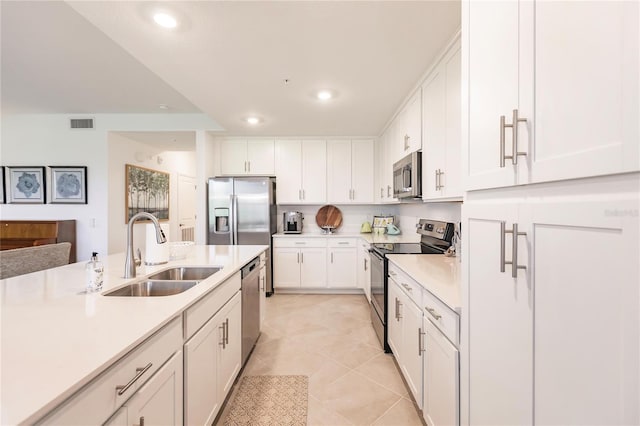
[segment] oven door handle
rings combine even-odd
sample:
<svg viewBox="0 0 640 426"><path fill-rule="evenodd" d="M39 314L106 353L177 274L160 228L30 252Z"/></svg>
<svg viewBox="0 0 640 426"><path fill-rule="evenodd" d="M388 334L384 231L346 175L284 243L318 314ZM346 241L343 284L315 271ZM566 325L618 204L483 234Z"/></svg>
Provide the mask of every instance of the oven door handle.
<svg viewBox="0 0 640 426"><path fill-rule="evenodd" d="M371 255L373 255L379 259L377 260L383 261L383 257L376 251L374 249L370 249L368 250Z"/></svg>

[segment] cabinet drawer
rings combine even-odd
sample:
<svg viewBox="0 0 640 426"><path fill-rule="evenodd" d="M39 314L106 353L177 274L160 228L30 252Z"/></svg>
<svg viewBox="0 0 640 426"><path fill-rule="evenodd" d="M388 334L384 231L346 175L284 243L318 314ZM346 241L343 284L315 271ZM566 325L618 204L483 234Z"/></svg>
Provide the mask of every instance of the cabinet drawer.
<svg viewBox="0 0 640 426"><path fill-rule="evenodd" d="M343 238L329 237L328 240L328 246L331 247L357 247L357 239L353 238Z"/></svg>
<svg viewBox="0 0 640 426"><path fill-rule="evenodd" d="M423 315L428 319L443 332L446 337L457 347L459 346L459 315L444 304L427 290L425 290L423 296Z"/></svg>
<svg viewBox="0 0 640 426"><path fill-rule="evenodd" d="M218 286L212 291L186 310L184 316L185 340L189 339L195 332L199 329L237 293L241 287L241 272L237 273Z"/></svg>
<svg viewBox="0 0 640 426"><path fill-rule="evenodd" d="M177 318L137 347L80 390L67 401L37 424L65 425L102 424L129 398L162 367L162 365L182 346L182 332L181 321ZM118 395L117 387L122 386L134 382L122 395ZM135 375L140 375L137 380L133 382Z"/></svg>
<svg viewBox="0 0 640 426"><path fill-rule="evenodd" d="M390 262L389 265L388 271L390 278L394 280L409 298L418 306L422 309L423 295L423 288L415 281L394 264Z"/></svg>
<svg viewBox="0 0 640 426"><path fill-rule="evenodd" d="M327 239L322 237L316 238L274 238L273 243L274 247L292 248L297 247L297 248L312 247L327 247Z"/></svg>

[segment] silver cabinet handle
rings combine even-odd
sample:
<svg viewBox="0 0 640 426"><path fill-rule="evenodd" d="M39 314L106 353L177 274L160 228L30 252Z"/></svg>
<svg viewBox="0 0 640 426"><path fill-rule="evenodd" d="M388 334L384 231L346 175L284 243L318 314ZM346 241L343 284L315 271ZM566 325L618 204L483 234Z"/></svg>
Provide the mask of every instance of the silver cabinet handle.
<svg viewBox="0 0 640 426"><path fill-rule="evenodd" d="M301 241L297 241L295 242L294 243L294 244L299 245L306 245L306 242L303 241L299 242Z"/></svg>
<svg viewBox="0 0 640 426"><path fill-rule="evenodd" d="M384 190L381 186L380 191L380 197L381 199L384 198Z"/></svg>
<svg viewBox="0 0 640 426"><path fill-rule="evenodd" d="M264 283L265 283L265 279L266 278L262 277L260 279L260 290L263 291L265 290Z"/></svg>
<svg viewBox="0 0 640 426"><path fill-rule="evenodd" d="M407 150L409 147L408 140L409 142L410 136L406 134L404 136L404 150Z"/></svg>
<svg viewBox="0 0 640 426"><path fill-rule="evenodd" d="M222 341L218 344L221 345L224 349L226 348L225 331L225 323L223 322L219 328L220 329L222 330Z"/></svg>
<svg viewBox="0 0 640 426"><path fill-rule="evenodd" d="M305 190L303 188L302 191L302 200L305 200L306 196L305 194Z"/></svg>
<svg viewBox="0 0 640 426"><path fill-rule="evenodd" d="M390 270L389 272L389 276L390 275L395 277L397 275L395 271Z"/></svg>
<svg viewBox="0 0 640 426"><path fill-rule="evenodd" d="M440 169L438 169L437 189L440 190L444 188L444 186L442 183L442 175L445 173Z"/></svg>
<svg viewBox="0 0 640 426"><path fill-rule="evenodd" d="M404 283L401 284L407 291L412 292L413 289L408 284Z"/></svg>
<svg viewBox="0 0 640 426"><path fill-rule="evenodd" d="M349 242L347 241L340 241L342 242L338 242L338 244L343 245L349 244Z"/></svg>
<svg viewBox="0 0 640 426"><path fill-rule="evenodd" d="M244 172L247 172L247 161L244 161Z"/></svg>
<svg viewBox="0 0 640 426"><path fill-rule="evenodd" d="M364 262L364 269L366 272L368 267L367 264L367 260L365 257Z"/></svg>
<svg viewBox="0 0 640 426"><path fill-rule="evenodd" d="M304 253L301 252L300 254L301 258L301 263L304 263Z"/></svg>
<svg viewBox="0 0 640 426"><path fill-rule="evenodd" d="M139 422L139 424L135 425L134 423L134 426L144 426L145 424L144 416L141 416Z"/></svg>
<svg viewBox="0 0 640 426"><path fill-rule="evenodd" d="M225 334L224 336L226 345L230 344L229 343L229 321L228 317L225 321Z"/></svg>
<svg viewBox="0 0 640 426"><path fill-rule="evenodd" d="M438 169L434 170L435 174L435 190L437 191L439 188L438 181L439 173L438 175L438 170L436 170Z"/></svg>
<svg viewBox="0 0 640 426"><path fill-rule="evenodd" d="M248 165L248 172L250 173L251 172L250 165L250 161L247 161Z"/></svg>
<svg viewBox="0 0 640 426"><path fill-rule="evenodd" d="M399 320L399 301L396 297L395 299L395 317L398 322Z"/></svg>
<svg viewBox="0 0 640 426"><path fill-rule="evenodd" d="M334 254L332 251L331 256L331 263L333 263L334 259Z"/></svg>
<svg viewBox="0 0 640 426"><path fill-rule="evenodd" d="M398 301L398 318L397 316L398 321L403 318L402 317L401 312L402 312L401 309L403 305L401 301L399 299Z"/></svg>
<svg viewBox="0 0 640 426"><path fill-rule="evenodd" d="M506 124L505 116L500 116L500 166L501 168L505 167L505 159L511 159L513 165L517 165L517 156L526 156L527 152L518 152L518 131L518 123L523 122L527 122L527 118L520 118L518 110L514 109L512 113L512 124ZM512 128L512 155L507 156L505 152L505 128Z"/></svg>
<svg viewBox="0 0 640 426"><path fill-rule="evenodd" d="M425 334L422 330L422 328L418 328L418 356L421 356L423 352L425 352L424 346L424 342L423 337Z"/></svg>
<svg viewBox="0 0 640 426"><path fill-rule="evenodd" d="M299 189L299 200L302 200L302 191L303 190Z"/></svg>
<svg viewBox="0 0 640 426"><path fill-rule="evenodd" d="M298 252L297 255L297 262L299 265L300 261L300 252Z"/></svg>
<svg viewBox="0 0 640 426"><path fill-rule="evenodd" d="M128 383L124 385L120 385L116 386L117 394L120 396L124 394L142 375L152 367L152 363L148 363L145 367L141 368L136 368L136 374Z"/></svg>
<svg viewBox="0 0 640 426"><path fill-rule="evenodd" d="M389 185L387 185L387 197L391 197L391 186Z"/></svg>
<svg viewBox="0 0 640 426"><path fill-rule="evenodd" d="M442 316L436 312L436 310L432 308L426 307L425 308L436 320L440 320Z"/></svg>
<svg viewBox="0 0 640 426"><path fill-rule="evenodd" d="M518 265L518 236L526 236L526 232L518 232L518 223L514 223L511 230L507 230L505 221L501 221L500 225L501 233L500 256L500 272L505 272L505 265L511 265L512 269L512 277L517 279L517 271L520 269L525 271L526 266L522 265ZM512 261L506 261L505 247L506 243L506 234L512 234Z"/></svg>

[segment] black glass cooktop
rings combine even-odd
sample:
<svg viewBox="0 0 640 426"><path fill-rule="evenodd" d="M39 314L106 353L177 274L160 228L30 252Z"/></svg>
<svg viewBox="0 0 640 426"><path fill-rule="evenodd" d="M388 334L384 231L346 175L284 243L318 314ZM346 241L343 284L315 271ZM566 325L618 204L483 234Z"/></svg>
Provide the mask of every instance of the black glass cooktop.
<svg viewBox="0 0 640 426"><path fill-rule="evenodd" d="M373 244L372 248L382 255L395 254L441 254L445 252L446 248L442 249L442 248L419 243L385 243L383 244Z"/></svg>

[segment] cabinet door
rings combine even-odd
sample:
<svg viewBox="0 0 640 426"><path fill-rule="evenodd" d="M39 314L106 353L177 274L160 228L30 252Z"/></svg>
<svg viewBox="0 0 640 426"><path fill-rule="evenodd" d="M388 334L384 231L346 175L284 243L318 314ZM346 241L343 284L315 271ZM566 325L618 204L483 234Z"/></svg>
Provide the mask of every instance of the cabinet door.
<svg viewBox="0 0 640 426"><path fill-rule="evenodd" d="M275 248L273 252L273 270L274 288L295 288L300 287L300 253L299 249L293 248Z"/></svg>
<svg viewBox="0 0 640 426"><path fill-rule="evenodd" d="M274 175L275 171L274 164L274 140L250 139L247 142L247 173L254 175Z"/></svg>
<svg viewBox="0 0 640 426"><path fill-rule="evenodd" d="M422 309L414 304L404 293L401 293L404 306L402 334L403 334L401 370L419 408L422 408L422 403L423 353L422 355L424 345L423 340L424 334Z"/></svg>
<svg viewBox="0 0 640 426"><path fill-rule="evenodd" d="M328 278L328 288L356 288L356 276L357 250L354 248L330 248L329 251Z"/></svg>
<svg viewBox="0 0 640 426"><path fill-rule="evenodd" d="M403 112L404 118L404 124L403 147L404 155L422 149L422 98L421 89L418 90L409 101Z"/></svg>
<svg viewBox="0 0 640 426"><path fill-rule="evenodd" d="M135 424L164 425L183 425L183 362L182 351L177 351L148 382L143 385L127 403L129 424Z"/></svg>
<svg viewBox="0 0 640 426"><path fill-rule="evenodd" d="M327 145L325 140L304 140L302 144L302 202L310 204L322 204L326 202L327 198Z"/></svg>
<svg viewBox="0 0 640 426"><path fill-rule="evenodd" d="M521 93L525 101L520 114L532 121L534 140L533 147L528 147L525 140L520 149L528 152L521 174L520 183L545 181L635 171L640 168L638 109L640 72L638 64L640 46L639 23L640 15L638 2L555 2L524 2L521 7L522 45L521 66L531 74L523 81ZM572 16L569 23L563 17Z"/></svg>
<svg viewBox="0 0 640 426"><path fill-rule="evenodd" d="M468 133L465 137L465 148L469 157L466 167L466 189L476 189L512 185L516 183L515 168L508 159L505 167L500 168L500 116L505 115L508 124L513 110L518 108L519 66L519 1L465 1L463 8L467 11L462 30L468 44ZM511 147L510 133L507 132L506 146Z"/></svg>
<svg viewBox="0 0 640 426"><path fill-rule="evenodd" d="M463 203L463 229L467 229L464 245L467 271L463 274L465 281L463 291L467 293L468 305L466 330L468 335L469 395L469 424L511 424L526 425L532 423L533 415L532 411L533 319L533 288L526 271L518 271L518 278L512 278L511 265L506 265L505 272L500 272L501 258L501 223L505 221L505 228L510 229L518 220L517 204L502 203L498 204ZM523 237L519 237L519 260L527 259L527 240ZM505 241L505 258L512 260L511 235Z"/></svg>
<svg viewBox="0 0 640 426"><path fill-rule="evenodd" d="M423 397L423 417L429 426L459 425L459 352L456 348L429 320L424 318L424 329L426 333L423 373L424 392Z"/></svg>
<svg viewBox="0 0 640 426"><path fill-rule="evenodd" d="M365 295L370 303L370 282L369 259L369 254L366 248L359 248L357 251L358 255L357 264L357 287L362 288Z"/></svg>
<svg viewBox="0 0 640 426"><path fill-rule="evenodd" d="M598 202L572 202L532 204L526 206L527 238L533 246L535 289L535 336L534 370L535 374L535 419L538 424L605 424L609 425L640 424L638 379L640 370L639 335L640 270L638 266L640 237L638 215L640 189L637 183L629 194L606 194Z"/></svg>
<svg viewBox="0 0 640 426"><path fill-rule="evenodd" d="M445 92L446 94L444 140L445 140L445 161L440 179L440 186L444 192L444 196L448 198L453 197L462 197L463 193L461 176L462 170L461 147L461 68L461 51L459 43L445 59L443 66L443 71L445 75Z"/></svg>
<svg viewBox="0 0 640 426"><path fill-rule="evenodd" d="M305 248L300 250L300 287L317 288L327 287L326 248Z"/></svg>
<svg viewBox="0 0 640 426"><path fill-rule="evenodd" d="M388 136L386 139L383 154L384 189L385 201L387 203L392 203L397 201L393 193L393 165L395 161L393 153L393 146L392 133L394 132L393 123L388 130Z"/></svg>
<svg viewBox="0 0 640 426"><path fill-rule="evenodd" d="M357 203L374 203L374 140L352 140L352 162L351 171L352 193L351 201Z"/></svg>
<svg viewBox="0 0 640 426"><path fill-rule="evenodd" d="M225 344L217 346L218 354L218 383L217 390L221 404L230 391L236 377L240 370L242 361L242 341L241 294L239 291L221 310L216 316L218 319L218 329L224 326L225 336Z"/></svg>
<svg viewBox="0 0 640 426"><path fill-rule="evenodd" d="M302 167L303 162L302 157L302 142L298 140L278 140L276 143L275 168L275 172L277 180L276 191L277 191L276 198L278 204L299 203L302 201L302 176L303 172Z"/></svg>
<svg viewBox="0 0 640 426"><path fill-rule="evenodd" d="M215 418L224 396L218 394L217 389L218 377L217 379L218 348L222 343L222 333L219 327L219 316L213 316L184 346L184 365L185 383L184 416L185 424L211 424Z"/></svg>
<svg viewBox="0 0 640 426"><path fill-rule="evenodd" d="M247 173L247 140L237 140L231 139L221 141L220 146L220 166L221 174L226 175L243 175Z"/></svg>
<svg viewBox="0 0 640 426"><path fill-rule="evenodd" d="M432 74L423 87L423 124L424 128L423 135L424 143L422 185L423 198L430 199L442 196L442 191L439 187L438 173L445 168L445 154L446 136L445 132L446 122L446 90L447 86L445 65L441 64Z"/></svg>
<svg viewBox="0 0 640 426"><path fill-rule="evenodd" d="M402 334L403 316L404 308L401 297L402 293L398 284L390 277L388 277L388 281L387 304L388 308L387 319L387 341L398 363L400 364L402 355L401 351L402 347Z"/></svg>
<svg viewBox="0 0 640 426"><path fill-rule="evenodd" d="M328 202L333 203L350 203L352 191L351 179L352 173L351 140L330 140L327 144L327 194Z"/></svg>
<svg viewBox="0 0 640 426"><path fill-rule="evenodd" d="M102 425L105 426L128 426L128 406L123 406L117 411Z"/></svg>

